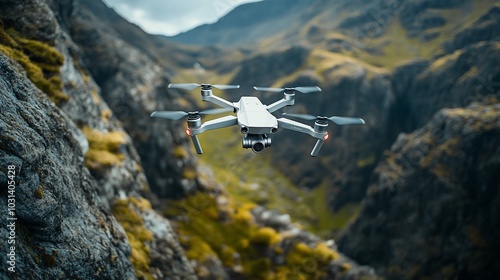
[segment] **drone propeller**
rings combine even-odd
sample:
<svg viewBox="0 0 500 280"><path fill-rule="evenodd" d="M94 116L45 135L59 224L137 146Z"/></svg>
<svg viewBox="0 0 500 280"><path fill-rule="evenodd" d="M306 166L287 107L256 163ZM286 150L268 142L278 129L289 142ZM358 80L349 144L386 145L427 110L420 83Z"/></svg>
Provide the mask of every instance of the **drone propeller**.
<svg viewBox="0 0 500 280"><path fill-rule="evenodd" d="M306 94L308 93L321 92L321 88L320 88L316 86L305 87L285 88L274 88L262 87L258 87L254 86L254 89L259 91L278 92L292 92L294 91Z"/></svg>
<svg viewBox="0 0 500 280"><path fill-rule="evenodd" d="M237 85L220 85L200 84L194 83L180 84L176 84L172 83L168 85L168 88L176 88L180 89L191 90L201 87L204 89L209 89L216 88L221 90L232 89L237 89L241 86Z"/></svg>
<svg viewBox="0 0 500 280"><path fill-rule="evenodd" d="M164 118L167 119L175 120L179 120L186 116L191 115L208 115L232 112L232 110L227 108L216 108L214 109L210 109L198 112L198 111L191 112L177 111L156 111L151 114L150 117Z"/></svg>
<svg viewBox="0 0 500 280"><path fill-rule="evenodd" d="M283 113L283 115L299 118L306 120L328 120L338 125L342 125L361 124L365 124L364 120L360 118L350 117L344 117L336 116L328 117L316 116L318 117L308 114L299 114Z"/></svg>

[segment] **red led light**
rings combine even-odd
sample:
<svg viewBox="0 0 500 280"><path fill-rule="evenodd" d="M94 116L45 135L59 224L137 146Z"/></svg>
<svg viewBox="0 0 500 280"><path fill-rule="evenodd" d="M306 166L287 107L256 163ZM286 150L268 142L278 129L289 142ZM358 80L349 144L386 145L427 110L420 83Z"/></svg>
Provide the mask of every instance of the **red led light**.
<svg viewBox="0 0 500 280"><path fill-rule="evenodd" d="M328 140L329 136L328 132L327 134L325 134L323 138L324 138L324 141Z"/></svg>
<svg viewBox="0 0 500 280"><path fill-rule="evenodd" d="M191 131L189 128L186 128L186 133L188 136L192 136L192 132Z"/></svg>

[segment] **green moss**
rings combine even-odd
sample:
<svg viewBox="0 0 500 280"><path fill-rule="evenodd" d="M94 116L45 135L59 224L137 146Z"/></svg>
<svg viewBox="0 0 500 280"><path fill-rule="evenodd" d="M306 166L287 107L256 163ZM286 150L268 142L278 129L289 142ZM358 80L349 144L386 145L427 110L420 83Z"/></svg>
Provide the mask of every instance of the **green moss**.
<svg viewBox="0 0 500 280"><path fill-rule="evenodd" d="M326 268L330 262L339 258L339 254L335 251L331 249L324 243L318 243L315 247L311 247L304 243L300 242L295 245L286 257L286 262L289 267L299 267L301 268L297 273L306 279L322 279L326 274Z"/></svg>
<svg viewBox="0 0 500 280"><path fill-rule="evenodd" d="M358 168L362 168L374 164L376 160L376 156L373 154L371 154L367 156L362 158L357 161L357 166Z"/></svg>
<svg viewBox="0 0 500 280"><path fill-rule="evenodd" d="M132 251L129 259L134 267L137 278L153 279L153 278L149 271L150 267L149 244L152 241L153 237L152 233L144 227L144 223L143 219L139 213L151 208L150 202L142 198L141 199L130 197L131 198L117 200L113 207L113 215L122 226L125 231L131 247Z"/></svg>
<svg viewBox="0 0 500 280"><path fill-rule="evenodd" d="M43 190L43 186L41 185L35 190L34 194L35 198L39 199L43 198L44 195Z"/></svg>
<svg viewBox="0 0 500 280"><path fill-rule="evenodd" d="M254 224L249 211L254 206L250 204L241 205L230 203L223 207L218 207L214 198L207 194L197 193L182 200L168 202L169 208L166 214L171 218L176 217L181 221L176 223L176 227L181 243L185 249L187 258L197 260L201 265L210 256L219 258L226 267L233 267L241 263L245 275L253 275L251 262L258 258L264 257L269 244L274 242L279 234L271 229L273 234L269 235L270 229L261 230ZM224 221L220 220L222 216L226 217ZM264 236L260 244L260 236ZM257 241L258 245L250 240Z"/></svg>
<svg viewBox="0 0 500 280"><path fill-rule="evenodd" d="M188 156L188 152L185 150L183 146L177 145L173 150L173 156L176 158L182 159L187 157Z"/></svg>
<svg viewBox="0 0 500 280"><path fill-rule="evenodd" d="M196 170L192 167L186 167L182 172L182 178L184 178L190 180L195 180L193 179L197 178L197 174Z"/></svg>
<svg viewBox="0 0 500 280"><path fill-rule="evenodd" d="M55 267L57 266L57 262L56 258L57 252L56 250L52 250L52 254L48 254L43 251L39 257L39 259L41 259L44 265L48 267Z"/></svg>
<svg viewBox="0 0 500 280"><path fill-rule="evenodd" d="M279 233L268 227L260 227L254 223L251 209L256 205L251 203L241 204L234 203L230 197L224 196L228 202L220 207L211 195L202 193L197 193L181 200L169 201L166 213L172 220L177 220L174 227L178 233L181 244L185 248L187 257L195 260L202 266L208 257L218 257L225 267L231 268L238 266L242 267L243 273L248 279L289 279L293 277L297 279L321 279L325 274L326 268L332 260L338 259L338 253L322 242L310 247L303 243L296 244L290 249L280 245L287 236ZM284 266L273 263L270 254L283 256L287 262ZM313 259L316 271L311 271L308 266Z"/></svg>
<svg viewBox="0 0 500 280"><path fill-rule="evenodd" d="M114 132L104 133L86 126L82 129L89 143L89 149L85 156L85 165L90 169L96 171L102 170L111 166L121 165L122 160L126 157L119 151L120 146L125 142L125 135L120 132Z"/></svg>
<svg viewBox="0 0 500 280"><path fill-rule="evenodd" d="M268 227L262 227L264 228L259 228L251 237L250 241L255 244L268 245L266 246L272 245L279 242L281 240L281 236L273 229Z"/></svg>
<svg viewBox="0 0 500 280"><path fill-rule="evenodd" d="M63 86L59 74L60 68L64 62L64 57L51 46L43 42L27 39L12 29L5 30L0 26L0 51L21 65L27 73L28 78L54 102L59 105L70 98L62 91Z"/></svg>
<svg viewBox="0 0 500 280"><path fill-rule="evenodd" d="M328 199L331 195L330 190L330 186L327 182L323 182L320 186L312 190L312 194L307 202L313 209L314 213L317 213L314 222L306 226L307 229L317 233L319 236L323 235L331 237L332 231L334 233L345 227L350 221L356 217L359 212L360 205L354 203L346 205L334 212L328 205Z"/></svg>
<svg viewBox="0 0 500 280"><path fill-rule="evenodd" d="M244 270L249 278L250 279L271 279L271 263L269 259L265 258L258 258L254 260L248 260L250 261L244 263L243 268L244 266Z"/></svg>

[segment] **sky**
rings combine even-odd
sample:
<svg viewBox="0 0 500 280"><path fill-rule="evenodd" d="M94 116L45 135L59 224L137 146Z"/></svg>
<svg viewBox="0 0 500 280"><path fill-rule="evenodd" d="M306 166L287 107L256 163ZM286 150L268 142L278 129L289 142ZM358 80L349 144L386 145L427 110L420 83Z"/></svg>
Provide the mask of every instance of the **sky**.
<svg viewBox="0 0 500 280"><path fill-rule="evenodd" d="M207 23L213 23L239 5L249 2L255 2L260 0L166 0L103 0L107 5L112 8L119 14L129 21L139 26L148 33L155 34L161 34L171 36L191 29L197 26Z"/></svg>

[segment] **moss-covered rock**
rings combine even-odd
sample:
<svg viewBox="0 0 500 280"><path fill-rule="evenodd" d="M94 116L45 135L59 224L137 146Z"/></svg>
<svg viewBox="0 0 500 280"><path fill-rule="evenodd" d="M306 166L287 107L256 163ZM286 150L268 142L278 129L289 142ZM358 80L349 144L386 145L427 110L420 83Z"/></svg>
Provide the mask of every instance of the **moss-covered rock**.
<svg viewBox="0 0 500 280"><path fill-rule="evenodd" d="M53 47L46 43L34 40L23 38L22 35L13 29L4 30L4 26L0 26L0 50L23 67L27 74L29 79L40 89L45 92L54 103L60 105L69 98L62 90L62 83L59 74L60 68L63 64L65 58Z"/></svg>

